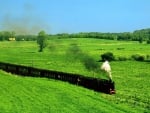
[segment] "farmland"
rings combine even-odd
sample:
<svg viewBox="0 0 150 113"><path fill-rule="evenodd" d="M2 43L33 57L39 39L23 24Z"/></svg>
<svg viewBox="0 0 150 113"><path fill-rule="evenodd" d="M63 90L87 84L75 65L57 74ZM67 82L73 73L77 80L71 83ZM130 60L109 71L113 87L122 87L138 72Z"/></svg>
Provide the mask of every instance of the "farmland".
<svg viewBox="0 0 150 113"><path fill-rule="evenodd" d="M97 62L100 58L100 55L106 52L112 52L116 58L120 57L124 57L130 60L125 61L111 61L113 81L114 79L116 86L117 94L113 95L107 95L80 88L79 89L74 86L67 84L69 83L57 82L52 80L42 79L14 77L10 76L10 79L5 72L1 72L1 88L5 88L9 87L9 81L14 85L14 89L7 89L1 96L2 98L6 98L11 101L17 100L19 108L13 111L18 112L22 108L19 104L19 100L17 96L12 97L18 91L17 87L26 87L24 92L22 91L21 99L26 100L27 98L27 94L36 94L29 98L35 100L32 102L39 105L43 102L48 105L45 101L47 96L50 102L51 100L47 95L55 95L59 98L52 98L56 105L60 106L59 112L65 105L68 106L68 98L72 99L72 102L68 109L80 110L76 112L97 112L101 111L104 112L109 112L111 109L115 112L148 112L150 108L150 93L149 89L150 77L150 62L144 62L134 61L130 59L133 54L139 54L145 56L149 55L150 51L150 46L144 43L140 45L138 42L128 41L101 40L99 39L86 39L82 38L78 39L75 38L71 39L53 39L49 40L49 46L42 52L38 52L38 47L35 41L22 41L18 42L14 41L10 42L8 41L0 42L0 50L1 52L0 57L0 61L7 62L24 65L47 69L73 73L81 74L85 76L90 76L100 78L106 78L104 74L99 72L95 72L87 70L84 65L80 60L74 58L72 54L69 54L70 48L75 44L86 54L87 54L95 60L98 64L100 66L102 62ZM26 112L31 110L30 106L28 106L30 100L24 103L27 109L24 111ZM0 108L7 112L6 108L4 108L8 106L3 106L3 103L1 101ZM29 88L30 87L35 86L39 91L35 91ZM77 97L80 98L78 103L75 105L77 102L75 98L76 93L78 93ZM94 108L96 111L92 111L93 104L97 104L98 107ZM41 93L45 90L46 97L44 99ZM38 103L37 98L40 94L41 103ZM62 106L60 103L62 99L64 103ZM55 108L51 111L56 110L56 106L52 106ZM65 110L61 112L72 112ZM80 100L84 96L84 100ZM57 91L52 89L59 89ZM7 93L7 97L5 97L6 92ZM106 105L109 107L108 111ZM19 82L20 86L16 83ZM6 80L6 83L2 82ZM30 84L31 81L34 84ZM84 103L90 103L88 105ZM45 110L46 113L49 110ZM58 96L59 92L61 94ZM35 83L41 84L39 85ZM64 89L63 91L60 89ZM22 95L26 95L25 97ZM54 99L58 99L57 101ZM106 107L106 111L104 110ZM85 110L89 109L89 111ZM7 103L12 104L13 103Z"/></svg>

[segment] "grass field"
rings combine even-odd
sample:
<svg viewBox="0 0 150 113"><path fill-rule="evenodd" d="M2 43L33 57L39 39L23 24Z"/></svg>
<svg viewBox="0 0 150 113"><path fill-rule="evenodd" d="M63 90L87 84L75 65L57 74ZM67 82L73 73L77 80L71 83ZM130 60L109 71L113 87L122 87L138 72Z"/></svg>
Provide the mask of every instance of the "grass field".
<svg viewBox="0 0 150 113"><path fill-rule="evenodd" d="M2 100L0 103L0 108L5 112L12 110L16 100L16 106L18 106L18 109L14 109L14 112L20 112L21 109L25 110L21 112L32 112L35 110L35 112L48 112L49 110L53 112L57 112L57 106L60 106L60 110L58 107L58 112L60 112L63 108L62 112L86 112L84 113L91 112L109 112L107 113L114 112L130 112L141 113L145 112L148 113L150 110L150 90L149 86L150 80L150 62L139 62L130 60L128 61L117 61L111 62L113 79L115 81L117 94L113 95L109 95L98 93L78 87L73 86L67 83L59 82L53 80L41 79L26 78L7 76L7 74L1 71L0 88L8 89L1 93L1 98L5 98L7 101L8 106L4 104ZM134 54L149 55L150 51L150 45L144 44L139 44L138 42L124 41L103 40L95 39L53 39L49 41L49 47L46 48L43 53L38 53L38 47L36 42L0 42L0 50L1 52L0 57L0 61L14 63L42 68L80 74L87 76L102 78L107 78L101 73L97 73L87 70L83 64L77 59L72 58L72 56L66 54L69 49L71 44L76 43L80 49L89 55L97 61L100 59L100 55L105 52L111 52L117 57L122 56L130 58L129 57ZM33 106L34 110L32 111L31 105L35 104L41 106L41 103L45 103L46 108L39 108L38 107L36 111L36 106ZM32 92L32 86L36 86L37 92L33 90ZM28 97L27 95L30 95L33 94L37 96L37 97ZM13 84L15 88L9 88L9 84ZM50 98L49 95L58 95L54 98ZM25 91L20 91L18 87L21 89L25 87ZM23 95L14 96L16 92ZM55 103L54 106L50 107L52 101ZM77 98L81 98L80 99L76 99L75 95L77 94L78 92ZM41 95L40 100L36 98ZM68 110L65 106L69 106ZM20 102L19 98L23 99ZM26 103L21 103L23 100ZM31 104L31 100L34 102ZM67 104L71 101L71 104ZM49 107L46 107L49 103ZM64 101L61 103L62 99ZM101 65L101 62L98 63ZM41 92L45 92L44 94ZM44 97L42 96L47 95ZM48 99L47 101L46 96ZM81 99L83 97L83 100Z"/></svg>
<svg viewBox="0 0 150 113"><path fill-rule="evenodd" d="M1 97L0 106L0 113L98 113L100 112L105 113L109 113L111 110L111 113L135 112L135 113L140 109L131 109L133 108L123 104L116 104L115 102L111 102L107 99L103 98L104 94L100 94L81 87L77 87L63 82L52 80L38 78L34 78L13 76L4 72L0 71L0 88L1 92L0 99Z"/></svg>

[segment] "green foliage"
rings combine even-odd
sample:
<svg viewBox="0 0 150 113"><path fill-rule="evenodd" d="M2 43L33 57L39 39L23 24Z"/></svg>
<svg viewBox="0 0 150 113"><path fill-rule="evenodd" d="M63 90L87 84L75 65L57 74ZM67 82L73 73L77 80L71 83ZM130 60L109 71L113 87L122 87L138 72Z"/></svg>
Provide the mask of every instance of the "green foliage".
<svg viewBox="0 0 150 113"><path fill-rule="evenodd" d="M146 55L146 60L149 61L150 61L150 55Z"/></svg>
<svg viewBox="0 0 150 113"><path fill-rule="evenodd" d="M139 41L141 44L144 40L145 41L149 40L150 34L150 30L148 27L147 29L135 30L134 32L130 32L114 33L109 33L93 32L82 32L70 34L66 33L56 34L55 35L49 34L48 37L49 38L53 37L61 39L74 38L91 38L100 39L115 40L131 41ZM18 36L16 37L20 37L20 35L15 35L15 32L5 31L1 31L0 34L0 39L1 41L6 40L8 40L8 38ZM27 38L28 35L26 35L24 39L25 40L35 40L35 38ZM17 41L21 41L23 39L17 38Z"/></svg>
<svg viewBox="0 0 150 113"><path fill-rule="evenodd" d="M137 54L135 54L131 56L132 59L138 61L144 61L145 59L145 57L141 55Z"/></svg>
<svg viewBox="0 0 150 113"><path fill-rule="evenodd" d="M124 56L119 56L118 59L118 61L125 61L129 59Z"/></svg>
<svg viewBox="0 0 150 113"><path fill-rule="evenodd" d="M0 41L8 40L7 41L10 39L8 38L15 38L15 32L11 31L12 32L8 31L1 31L0 34Z"/></svg>
<svg viewBox="0 0 150 113"><path fill-rule="evenodd" d="M143 43L143 38L139 38L139 43Z"/></svg>
<svg viewBox="0 0 150 113"><path fill-rule="evenodd" d="M123 32L125 33L118 33L117 36L117 40L132 40L133 34L128 32Z"/></svg>
<svg viewBox="0 0 150 113"><path fill-rule="evenodd" d="M90 38L103 39L112 40L116 40L131 41L139 41L141 43L144 41L148 40L150 36L150 29L143 29L139 30L135 30L134 32L130 32L114 33L109 33L93 32L83 32L71 34L64 33L60 34L53 35L56 37L61 38Z"/></svg>
<svg viewBox="0 0 150 113"><path fill-rule="evenodd" d="M147 39L147 44L150 44L150 38L148 41Z"/></svg>
<svg viewBox="0 0 150 113"><path fill-rule="evenodd" d="M42 52L43 50L47 45L47 39L48 35L44 32L46 31L41 31L38 33L37 42L38 46L39 44L39 52Z"/></svg>
<svg viewBox="0 0 150 113"><path fill-rule="evenodd" d="M106 60L111 61L115 60L115 58L112 52L107 52L101 55L101 58L104 62Z"/></svg>
<svg viewBox="0 0 150 113"><path fill-rule="evenodd" d="M36 41L37 40L37 36L35 35L16 35L16 41Z"/></svg>

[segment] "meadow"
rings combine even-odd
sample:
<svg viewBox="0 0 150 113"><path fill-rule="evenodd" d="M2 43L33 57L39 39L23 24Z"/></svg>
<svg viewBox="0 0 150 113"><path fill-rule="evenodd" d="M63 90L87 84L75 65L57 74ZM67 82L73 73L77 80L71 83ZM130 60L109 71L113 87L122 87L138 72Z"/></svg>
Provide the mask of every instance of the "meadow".
<svg viewBox="0 0 150 113"><path fill-rule="evenodd" d="M67 83L59 82L52 80L43 79L27 78L7 76L7 74L1 71L1 82L0 87L6 89L1 95L1 98L7 98L7 104L9 103L8 107L4 105L2 100L0 103L0 109L4 109L2 110L7 113L7 109L12 105L16 105L13 100L17 101L16 106L19 106L17 110L13 112L19 112L25 106L25 111L32 112L30 106L31 106L30 101L33 100L33 104L40 106L40 104L44 102L45 104L44 106L48 106L47 104L52 104L51 99L48 95L56 95L61 94L53 99L52 100L56 104L52 106L54 109L49 111L57 112L56 106L60 106L60 110L58 107L58 113L66 106L71 105L68 109L62 110L62 112L95 112L123 112L148 113L150 110L150 90L149 86L150 80L150 62L142 62L130 60L122 61L116 61L110 62L112 69L112 75L116 85L116 95L108 95L101 93L99 93L79 87L73 86ZM30 66L52 70L81 74L85 76L90 76L100 78L108 78L104 74L100 72L96 72L87 70L82 62L78 58L74 58L75 54L70 54L69 52L75 43L83 52L87 54L95 60L98 64L100 66L103 62L98 62L100 59L100 55L106 52L112 52L115 56L117 58L121 56L125 57L129 59L134 54L139 54L145 56L149 55L150 51L150 45L144 43L140 45L138 42L128 41L122 41L106 40L82 38L74 38L72 39L53 39L49 40L48 48L45 48L44 52L38 52L38 46L36 42L30 41L11 42L8 41L0 42L0 61ZM16 87L26 87L25 91L21 91L21 95L18 96L24 101L27 101L27 103L20 102L20 99L14 94L20 90ZM38 91L32 92L32 89L28 88L35 85ZM27 100L28 99L25 95L34 95L38 97L30 97L31 100ZM10 80L14 86L13 90L9 88ZM44 91L48 99L48 103L46 101L43 93ZM77 94L78 99L80 97L78 104L75 95ZM35 100L40 96L40 103ZM42 111L47 112L49 108L47 107L47 110L42 109ZM72 99L71 104L69 104L68 97L70 101ZM61 101L65 103L61 106ZM59 90L53 90L56 88ZM84 99L81 102L80 99ZM95 104L98 107L94 107ZM55 88L50 88L54 86ZM40 81L40 85L38 84ZM6 81L6 83L3 82Z"/></svg>

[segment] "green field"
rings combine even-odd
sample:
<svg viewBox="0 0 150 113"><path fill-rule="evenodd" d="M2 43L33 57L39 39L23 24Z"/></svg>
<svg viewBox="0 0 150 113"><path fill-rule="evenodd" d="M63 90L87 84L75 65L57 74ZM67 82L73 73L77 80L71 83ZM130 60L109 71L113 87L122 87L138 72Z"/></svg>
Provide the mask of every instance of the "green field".
<svg viewBox="0 0 150 113"><path fill-rule="evenodd" d="M117 94L113 95L109 95L98 93L79 87L73 86L67 83L44 79L34 78L27 78L8 76L6 75L11 75L0 71L0 86L2 92L0 96L4 101L0 101L0 112L3 111L2 113L9 112L36 112L65 112L63 113L80 112L90 113L103 112L109 113L112 112L116 113L123 112L148 113L150 110L150 90L149 86L150 80L150 62L141 62L130 60L125 61L115 61L111 62L113 80L115 81ZM101 78L107 78L102 73L98 73L91 71L87 70L85 67L78 59L74 59L73 55L67 54L69 49L72 44L77 44L80 49L84 52L92 57L95 61L95 62L99 60L102 53L108 52L112 52L116 58L121 56L129 58L134 54L138 54L146 56L150 54L150 46L144 43L140 45L138 42L128 41L98 40L100 39L53 39L49 41L49 46L45 49L43 53L38 52L38 47L36 43L31 41L15 42L0 42L0 61L13 63L36 67L53 70L63 71L65 72L81 74L85 76L89 76ZM98 62L99 66L101 65L101 62Z"/></svg>
<svg viewBox="0 0 150 113"><path fill-rule="evenodd" d="M102 97L106 96L104 94L100 94L90 90L80 87L75 86L68 83L55 81L56 80L51 80L38 78L34 78L13 76L10 74L5 73L1 71L0 72L0 88L1 92L0 99L1 97L0 106L0 113L97 113L101 112L104 113L108 113L111 111L112 113L135 112L142 109L136 109L123 104L118 104L114 102L112 102Z"/></svg>

